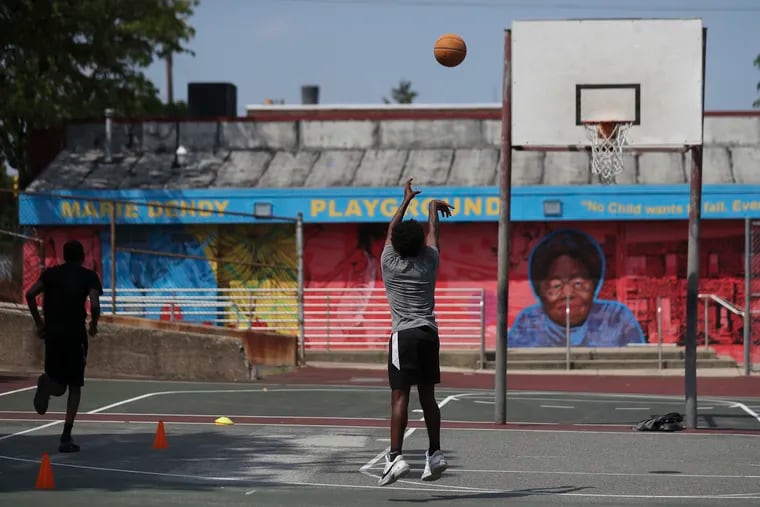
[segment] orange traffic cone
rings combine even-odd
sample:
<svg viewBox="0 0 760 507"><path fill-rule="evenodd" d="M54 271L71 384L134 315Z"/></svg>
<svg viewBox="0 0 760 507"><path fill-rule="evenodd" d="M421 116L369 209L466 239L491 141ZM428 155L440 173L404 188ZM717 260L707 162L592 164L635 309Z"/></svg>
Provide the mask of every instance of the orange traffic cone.
<svg viewBox="0 0 760 507"><path fill-rule="evenodd" d="M43 453L42 459L35 486L36 489L54 489L55 487L51 465L48 453Z"/></svg>
<svg viewBox="0 0 760 507"><path fill-rule="evenodd" d="M168 446L166 439L165 431L163 421L159 421L153 444L153 449L166 449Z"/></svg>

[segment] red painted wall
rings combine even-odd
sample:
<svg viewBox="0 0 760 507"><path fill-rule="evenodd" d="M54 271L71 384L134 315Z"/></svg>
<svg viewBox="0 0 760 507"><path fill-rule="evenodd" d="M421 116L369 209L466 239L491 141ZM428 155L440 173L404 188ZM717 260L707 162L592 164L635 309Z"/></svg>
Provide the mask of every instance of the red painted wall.
<svg viewBox="0 0 760 507"><path fill-rule="evenodd" d="M515 223L512 227L512 245L510 259L509 324L522 309L536 303L527 275L528 258L533 247L549 231L560 228L573 228L590 234L602 246L606 259L606 272L599 298L617 300L628 306L637 318L649 342L656 342L657 297L662 297L664 342L677 342L684 331L687 245L687 225L685 221L649 221L645 222L607 222ZM307 287L352 288L382 288L379 258L385 238L385 224L352 224L324 225L310 224L305 227L305 278ZM496 331L497 226L493 223L450 224L443 223L441 233L440 287L484 288L486 292L486 330L489 347L495 343ZM742 221L707 221L703 223L700 248L701 254L700 292L717 294L743 308L744 274L743 261L744 233ZM62 261L62 246L65 239L76 238L84 243L87 254L86 264L102 275L101 245L98 231L93 228L60 228L41 230L45 237L46 265ZM741 319L713 306L710 318L710 336L724 344L741 341ZM28 243L25 252L25 289L35 280L39 273L39 259L33 243ZM368 325L361 310L368 292L350 291L353 312L349 313L359 327ZM703 331L704 319L700 304L699 331Z"/></svg>
<svg viewBox="0 0 760 507"><path fill-rule="evenodd" d="M510 263L509 324L513 322L520 310L536 302L527 276L528 258L533 247L549 231L560 228L573 228L587 233L599 242L606 256L606 274L599 298L617 300L627 305L638 319L649 342L656 342L657 297L662 297L664 342L677 342L684 331L687 251L687 230L685 222L607 222L513 223ZM379 259L385 237L385 226L381 224L310 225L306 228L305 249L306 280L309 287L382 287ZM486 289L487 305L487 339L491 346L496 340L497 224L488 223L468 224L443 224L441 234L440 287L482 287ZM743 303L743 260L744 238L743 223L730 221L703 222L700 248L701 254L700 292L717 294L741 307ZM713 308L710 336L724 343L741 339L741 319ZM700 312L699 331L705 326Z"/></svg>

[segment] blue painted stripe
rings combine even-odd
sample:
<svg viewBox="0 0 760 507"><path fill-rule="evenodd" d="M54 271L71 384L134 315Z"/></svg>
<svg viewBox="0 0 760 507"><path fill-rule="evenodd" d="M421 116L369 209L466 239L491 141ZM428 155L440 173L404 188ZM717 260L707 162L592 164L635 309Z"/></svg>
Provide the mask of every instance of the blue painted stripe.
<svg viewBox="0 0 760 507"><path fill-rule="evenodd" d="M382 188L214 189L164 190L78 190L58 191L53 194L22 193L19 202L19 220L22 225L77 225L110 223L111 199L123 201L114 205L118 224L132 224L252 223L254 203L270 203L275 215L294 218L300 211L306 223L388 222L401 200L402 188ZM616 185L608 186L547 186L515 187L512 193L511 219L517 221L565 220L570 221L686 219L688 215L689 185ZM450 201L455 207L455 215L448 220L456 222L492 222L498 219L498 187L424 187L406 215L410 218L426 219L426 199L435 198ZM702 218L717 219L760 218L760 185L704 185ZM163 204L183 207L177 210L162 208Z"/></svg>

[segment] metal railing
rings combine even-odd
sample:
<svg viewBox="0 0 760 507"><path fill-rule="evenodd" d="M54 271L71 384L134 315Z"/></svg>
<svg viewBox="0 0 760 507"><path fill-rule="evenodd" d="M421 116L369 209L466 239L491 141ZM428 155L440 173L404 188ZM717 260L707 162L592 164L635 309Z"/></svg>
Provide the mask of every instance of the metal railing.
<svg viewBox="0 0 760 507"><path fill-rule="evenodd" d="M241 288L117 288L115 296L106 288L101 300L105 312L120 316L128 316L249 329L259 328L268 331L298 336L298 319L300 306L296 288L269 289ZM386 347L390 335L391 319L384 288L305 288L303 302L304 335L302 343L305 348L318 350L353 349L380 349ZM436 314L442 348L480 349L482 365L485 357L485 290L481 288L437 288L436 293Z"/></svg>
<svg viewBox="0 0 760 507"><path fill-rule="evenodd" d="M699 294L698 298L703 301L704 307L704 335L705 341L704 346L705 350L709 349L710 305L711 301L724 308L731 313L744 318L744 310L720 296L713 294ZM656 322L657 336L657 365L659 371L663 366L663 329L662 316L663 310L662 299L659 295L657 298L656 309L657 318ZM566 369L570 370L572 365L571 358L572 347L570 337L570 301L569 296L566 299L565 313L566 317L565 327L566 349ZM749 329L745 329L744 340L747 345L751 339L749 333ZM760 315L760 311L752 311L751 315ZM760 297L760 294L752 294L753 298Z"/></svg>
<svg viewBox="0 0 760 507"><path fill-rule="evenodd" d="M723 298L715 294L699 294L697 298L703 300L704 310L704 333L705 341L704 346L707 350L709 346L709 324L710 322L709 317L710 301L714 302L728 311L740 317L744 317L744 310Z"/></svg>

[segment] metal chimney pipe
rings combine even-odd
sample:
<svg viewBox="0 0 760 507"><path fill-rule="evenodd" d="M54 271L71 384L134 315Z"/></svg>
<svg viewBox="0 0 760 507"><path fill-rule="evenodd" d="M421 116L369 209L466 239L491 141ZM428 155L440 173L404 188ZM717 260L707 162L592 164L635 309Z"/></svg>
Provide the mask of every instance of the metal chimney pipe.
<svg viewBox="0 0 760 507"><path fill-rule="evenodd" d="M105 143L105 163L112 163L112 119L114 111L110 107L105 110L105 132L106 136Z"/></svg>
<svg viewBox="0 0 760 507"><path fill-rule="evenodd" d="M307 104L311 105L319 103L319 86L315 85L305 85L301 87L302 104Z"/></svg>

